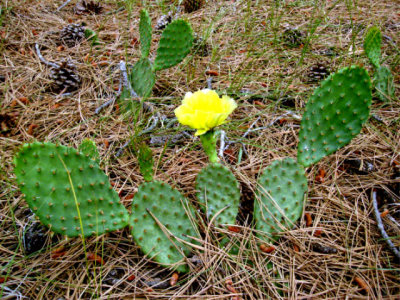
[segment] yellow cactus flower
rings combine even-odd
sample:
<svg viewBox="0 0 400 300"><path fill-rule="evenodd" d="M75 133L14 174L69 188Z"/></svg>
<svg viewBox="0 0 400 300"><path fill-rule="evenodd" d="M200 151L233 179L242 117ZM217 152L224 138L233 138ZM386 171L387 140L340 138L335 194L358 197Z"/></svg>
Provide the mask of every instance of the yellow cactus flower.
<svg viewBox="0 0 400 300"><path fill-rule="evenodd" d="M211 129L224 123L227 118L237 106L236 101L225 95L220 98L215 91L208 89L204 89L193 93L190 92L186 93L181 105L174 111L178 120L182 125L186 125L194 129L198 129L195 135L202 135Z"/></svg>

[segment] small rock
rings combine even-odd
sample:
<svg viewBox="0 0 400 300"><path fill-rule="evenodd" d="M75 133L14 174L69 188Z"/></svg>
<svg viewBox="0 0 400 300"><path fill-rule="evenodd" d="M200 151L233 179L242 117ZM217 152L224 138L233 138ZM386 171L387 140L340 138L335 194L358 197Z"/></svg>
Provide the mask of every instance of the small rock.
<svg viewBox="0 0 400 300"><path fill-rule="evenodd" d="M25 230L23 237L23 243L24 249L26 254L29 255L42 249L45 245L48 238L48 229L42 225L38 222L34 222L30 227Z"/></svg>
<svg viewBox="0 0 400 300"><path fill-rule="evenodd" d="M365 175L375 171L375 168L373 164L365 160L355 159L345 159L344 162L345 168L351 172L349 173L353 173L361 175Z"/></svg>
<svg viewBox="0 0 400 300"><path fill-rule="evenodd" d="M333 254L337 253L337 249L328 246L324 246L316 243L314 244L312 244L312 250L319 253L326 254Z"/></svg>
<svg viewBox="0 0 400 300"><path fill-rule="evenodd" d="M162 279L157 277L152 280L144 281L142 282L149 287L156 289L165 289L169 287L170 285L168 280L160 280Z"/></svg>

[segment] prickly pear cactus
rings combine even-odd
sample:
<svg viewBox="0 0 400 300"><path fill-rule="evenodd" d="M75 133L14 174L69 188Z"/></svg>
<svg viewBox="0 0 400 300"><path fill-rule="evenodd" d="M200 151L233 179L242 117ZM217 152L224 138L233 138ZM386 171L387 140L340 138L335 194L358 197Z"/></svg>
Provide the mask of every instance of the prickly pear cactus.
<svg viewBox="0 0 400 300"><path fill-rule="evenodd" d="M324 157L336 151L350 142L352 138L360 133L363 123L368 119L372 97L371 92L371 80L366 70L358 66L346 67L329 76L316 90L306 105L306 109L301 122L301 127L299 135L298 156L298 162L306 167L313 163L317 162Z"/></svg>
<svg viewBox="0 0 400 300"><path fill-rule="evenodd" d="M374 83L374 87L380 100L385 101L386 101L392 97L393 97L394 93L394 85L393 76L391 72L388 68L384 66L379 66L381 67L377 68L374 74L374 78L373 83Z"/></svg>
<svg viewBox="0 0 400 300"><path fill-rule="evenodd" d="M141 10L140 15L139 31L140 35L140 43L142 58L147 58L149 55L151 43L152 33L151 20L147 11L145 10Z"/></svg>
<svg viewBox="0 0 400 300"><path fill-rule="evenodd" d="M157 51L156 60L155 58L154 67L156 71L164 69L175 66L183 60L190 51L193 43L193 34L191 26L186 21L178 19L172 22L165 28L162 34Z"/></svg>
<svg viewBox="0 0 400 300"><path fill-rule="evenodd" d="M230 170L226 167L218 163L214 163L207 166L201 170L196 179L197 199L202 205L202 209L206 212L207 216L210 221L215 217L214 223L215 225L224 224L235 224L239 208L240 194L239 185L236 179Z"/></svg>
<svg viewBox="0 0 400 300"><path fill-rule="evenodd" d="M138 95L142 97L146 97L150 95L153 87L155 83L155 75L151 63L148 58L141 58L134 66L130 75L130 81L132 86L134 90Z"/></svg>
<svg viewBox="0 0 400 300"><path fill-rule="evenodd" d="M99 163L100 159L100 156L96 145L94 141L90 139L86 138L81 143L78 150L83 154L93 160Z"/></svg>
<svg viewBox="0 0 400 300"><path fill-rule="evenodd" d="M137 140L138 141L132 141L136 144L133 145L134 151L134 153L137 158L139 165L140 171L143 176L145 181L152 181L153 179L153 164L154 164L152 152L148 145L145 142Z"/></svg>
<svg viewBox="0 0 400 300"><path fill-rule="evenodd" d="M375 26L373 26L368 30L364 40L364 50L371 63L377 68L379 68L380 64L381 52L381 32L379 28Z"/></svg>
<svg viewBox="0 0 400 300"><path fill-rule="evenodd" d="M287 158L283 160L275 161L268 167L264 171L258 180L258 187L256 193L256 198L254 206L254 218L256 222L256 229L261 232L268 233L266 240L268 242L272 242L277 238L276 234L291 228L297 220L301 217L304 203L304 195L307 189L307 180L304 173L304 168L291 158ZM265 239L264 234L258 234L260 238Z"/></svg>
<svg viewBox="0 0 400 300"><path fill-rule="evenodd" d="M37 215L43 224L48 226L55 232L72 237L80 235L87 237L93 234L99 234L123 228L128 225L129 217L128 213L124 206L120 204L118 195L112 188L105 173L100 169L97 163L73 148L47 143L34 142L30 144L25 144L14 158L15 167L14 171L17 177L17 181L31 210Z"/></svg>
<svg viewBox="0 0 400 300"><path fill-rule="evenodd" d="M172 188L166 183L156 181L142 184L134 197L131 218L132 234L136 243L141 247L142 251L152 259L167 267L172 267L181 272L188 272L188 267L184 262L184 256L189 254L191 248L178 241L181 239L189 242L193 242L188 236L197 236L197 232L193 223L194 213L188 201L176 190Z"/></svg>

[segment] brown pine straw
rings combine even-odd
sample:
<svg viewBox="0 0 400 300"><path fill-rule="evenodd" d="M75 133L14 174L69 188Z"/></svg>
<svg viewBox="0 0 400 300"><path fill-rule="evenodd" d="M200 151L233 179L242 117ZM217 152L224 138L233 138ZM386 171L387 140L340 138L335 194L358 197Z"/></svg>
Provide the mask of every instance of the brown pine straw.
<svg viewBox="0 0 400 300"><path fill-rule="evenodd" d="M152 97L147 101L154 105L155 111L170 119L186 92L205 88L212 77L212 86L222 94L228 93L240 104L224 127L225 143L234 159L224 158L241 185L255 192L258 173L275 160L297 155L299 125L304 106L317 84L307 84L305 75L312 65L322 61L333 71L352 64L361 65L374 73L362 49L362 39L367 27L375 23L383 32L382 63L393 71L396 91L393 101L384 104L374 99L371 111L376 118L370 118L358 136L347 146L307 169L308 193L303 215L294 228L282 233L269 254L259 250L264 241L247 225L235 224L235 230L214 227L199 216L201 234L189 259L190 273L179 275L176 283L170 284L175 271L160 266L144 256L133 240L129 228L86 240L86 252L94 255L86 258L81 240L47 234L43 250L27 256L22 246L24 231L34 221L16 184L12 162L14 154L23 143L39 140L77 147L84 138L92 138L99 148L102 168L110 178L124 205L130 210L135 192L143 181L137 161L128 146L118 159L114 155L133 134L148 127L150 112L140 112L137 124L133 115L125 114L120 102L106 107L96 114L96 109L117 95L120 82L120 61L132 66L140 57L138 25L140 2L135 0L131 16L122 5L122 1L102 1L103 15L80 16L73 14L74 0L56 12L64 1L32 0L2 1L2 6L13 7L5 16L0 31L0 83L1 115L6 114L16 122L7 133L0 132L0 292L4 299L233 299L355 299L400 299L400 264L382 237L375 220L370 192L373 187L382 186L398 204L400 199L393 190L394 161L399 161L400 74L398 52L400 43L398 3L392 0L336 1L210 1L200 10L183 16L211 46L211 54L205 57L190 55L182 64L158 73ZM155 162L155 179L166 181L195 203L195 177L208 162L197 138L191 137L171 145L151 145ZM50 68L42 63L35 50L36 42L47 61L56 63L68 58L74 62L82 79L82 86L76 93L66 95L50 93ZM59 48L54 36L67 24L83 22L97 32L102 45L96 48L85 42L71 48ZM318 24L310 42L310 51L303 53L302 47L292 48L284 45L282 35L286 27L295 27L307 34ZM397 211L394 205L381 221L395 247L400 247ZM153 23L171 6L173 1L144 1ZM160 121L154 130L143 135L146 142L151 136L175 135L188 128L162 126ZM355 159L374 165L375 171L364 173L345 166L344 160ZM150 58L154 59L160 34L154 31ZM225 235L232 241L223 248L217 241ZM320 170L325 170L323 180L315 180ZM283 100L293 103L292 107L281 107ZM335 53L330 56L322 54L329 50ZM313 217L307 222L307 214ZM235 247L237 254L229 250Z"/></svg>

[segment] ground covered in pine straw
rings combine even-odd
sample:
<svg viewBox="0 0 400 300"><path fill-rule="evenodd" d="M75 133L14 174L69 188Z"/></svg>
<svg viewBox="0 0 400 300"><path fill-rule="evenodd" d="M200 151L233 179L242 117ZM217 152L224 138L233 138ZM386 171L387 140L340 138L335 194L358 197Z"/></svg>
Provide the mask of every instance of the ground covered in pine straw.
<svg viewBox="0 0 400 300"><path fill-rule="evenodd" d="M319 63L332 72L352 64L362 65L373 71L362 49L364 30L375 23L383 33L383 59L394 75L396 96L386 104L374 98L371 117L360 134L347 146L307 169L309 185L308 197L303 216L294 229L283 234L270 253L261 252L249 226L243 225L238 233L216 228L204 228L202 246L195 250L190 260L191 271L179 277L176 284L169 284L173 272L149 261L134 243L128 229L86 239L86 258L80 238L66 239L42 229L37 225L19 191L13 174L12 157L22 143L36 140L56 142L76 148L84 138L93 138L100 151L102 168L108 175L123 204L130 210L132 196L143 181L136 159L128 147L119 158L115 153L131 136L147 128L150 115L142 112L135 123L135 116L126 114L121 102L95 113L96 108L116 95L120 78L119 63L121 59L132 65L139 57L138 33L139 10L147 7L154 25L161 15L168 12L171 1L104 1L101 14L78 15L74 13L75 0L56 12L62 1L34 0L2 0L0 83L1 102L0 165L0 294L3 299L130 299L134 298L155 299L400 299L400 264L383 240L374 217L371 196L373 187L379 190L381 212L388 204L399 203L399 179L393 180L400 165L399 95L400 29L399 1L311 1L306 0L280 1L208 1L199 11L181 14L208 45L201 52L193 52L178 66L158 73L151 100L158 111L170 118L186 92L205 88L211 75L213 88L234 98L239 105L224 128L228 141L242 141L245 151L240 151L241 143L233 143L223 157L241 183L244 216L251 202L258 172L277 158L296 157L299 123L304 105L318 83L310 82L310 69ZM197 138L184 136L177 143L150 143L150 137L172 135L188 128L158 126L144 136L153 151L157 163L156 178L168 182L194 201L194 181L198 171L208 163ZM59 62L66 58L74 62L82 81L80 89L66 97L51 90L50 69L39 60L34 44L39 43L43 57L48 61ZM100 45L93 48L87 40L72 48L60 47L55 37L65 25L83 22L98 33ZM242 245L238 256L216 246L214 237L218 231L224 231ZM46 240L44 248L32 254L26 254L23 236L28 230L40 232L35 236ZM398 248L400 231L388 218L384 218L385 227ZM293 27L304 35L298 45L283 34ZM155 32L151 55L153 59L160 33ZM388 212L399 221L398 208ZM263 129L243 136L250 127Z"/></svg>

